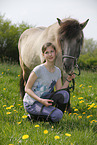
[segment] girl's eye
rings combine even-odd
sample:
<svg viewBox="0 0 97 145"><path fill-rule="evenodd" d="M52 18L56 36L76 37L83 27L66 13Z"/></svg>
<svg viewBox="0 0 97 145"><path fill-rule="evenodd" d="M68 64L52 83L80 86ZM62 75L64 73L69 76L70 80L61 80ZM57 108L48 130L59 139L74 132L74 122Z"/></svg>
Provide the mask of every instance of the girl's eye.
<svg viewBox="0 0 97 145"><path fill-rule="evenodd" d="M53 51L52 49L51 53L55 52Z"/></svg>
<svg viewBox="0 0 97 145"><path fill-rule="evenodd" d="M47 50L45 53L46 54L48 54Z"/></svg>

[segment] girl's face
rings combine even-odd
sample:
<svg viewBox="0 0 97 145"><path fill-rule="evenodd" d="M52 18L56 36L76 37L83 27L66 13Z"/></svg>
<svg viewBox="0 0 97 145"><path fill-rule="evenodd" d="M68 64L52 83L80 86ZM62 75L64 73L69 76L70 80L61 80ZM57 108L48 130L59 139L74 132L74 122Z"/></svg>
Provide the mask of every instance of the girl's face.
<svg viewBox="0 0 97 145"><path fill-rule="evenodd" d="M43 55L46 60L46 61L50 62L54 62L54 61L56 57L56 52L52 46L51 46L47 47L47 48L43 54Z"/></svg>

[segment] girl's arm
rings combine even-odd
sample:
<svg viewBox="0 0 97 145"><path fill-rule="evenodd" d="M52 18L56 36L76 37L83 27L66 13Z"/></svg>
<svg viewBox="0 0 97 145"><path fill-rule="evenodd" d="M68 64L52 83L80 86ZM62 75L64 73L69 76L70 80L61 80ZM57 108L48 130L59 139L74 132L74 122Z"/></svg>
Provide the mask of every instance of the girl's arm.
<svg viewBox="0 0 97 145"><path fill-rule="evenodd" d="M36 100L39 101L39 97L32 91L32 87L35 82L37 78L36 74L32 71L28 79L27 83L25 87L25 92L30 96Z"/></svg>
<svg viewBox="0 0 97 145"><path fill-rule="evenodd" d="M47 99L43 99L39 97L32 91L32 87L35 82L37 78L37 75L32 71L28 79L27 83L25 87L25 91L28 95L36 100L46 106L52 105L53 104L48 102L54 102L51 100Z"/></svg>
<svg viewBox="0 0 97 145"><path fill-rule="evenodd" d="M70 81L75 78L75 75L74 74L70 75L72 76L68 75L67 79L63 85L62 87L61 77L59 80L58 80L55 86L56 90L58 90L68 88L69 84ZM68 81L67 82L67 80L68 80Z"/></svg>

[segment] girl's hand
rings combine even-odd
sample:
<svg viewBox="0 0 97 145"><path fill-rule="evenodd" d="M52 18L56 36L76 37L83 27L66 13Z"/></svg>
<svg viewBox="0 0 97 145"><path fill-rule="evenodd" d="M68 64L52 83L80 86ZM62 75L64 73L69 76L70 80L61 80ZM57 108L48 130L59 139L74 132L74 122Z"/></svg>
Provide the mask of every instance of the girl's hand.
<svg viewBox="0 0 97 145"><path fill-rule="evenodd" d="M41 99L40 102L41 103L47 107L52 105L53 104L51 103L55 101L48 99Z"/></svg>
<svg viewBox="0 0 97 145"><path fill-rule="evenodd" d="M71 75L68 75L67 80L70 81L75 78L75 73L74 75L72 71Z"/></svg>

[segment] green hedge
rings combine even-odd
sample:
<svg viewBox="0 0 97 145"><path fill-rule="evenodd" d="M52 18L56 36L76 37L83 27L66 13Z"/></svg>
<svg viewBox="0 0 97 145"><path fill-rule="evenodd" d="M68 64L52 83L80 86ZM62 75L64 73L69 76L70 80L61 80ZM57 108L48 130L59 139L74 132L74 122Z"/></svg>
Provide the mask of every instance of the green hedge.
<svg viewBox="0 0 97 145"><path fill-rule="evenodd" d="M78 64L81 69L86 69L84 70L90 69L94 71L97 70L97 49L95 49L95 50L92 54L90 53L82 54L84 55L81 54L78 61Z"/></svg>

